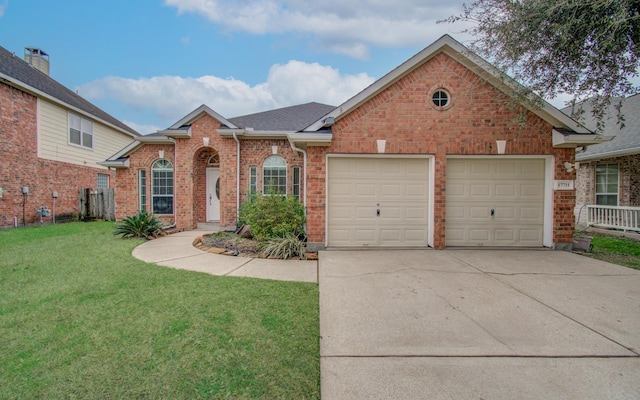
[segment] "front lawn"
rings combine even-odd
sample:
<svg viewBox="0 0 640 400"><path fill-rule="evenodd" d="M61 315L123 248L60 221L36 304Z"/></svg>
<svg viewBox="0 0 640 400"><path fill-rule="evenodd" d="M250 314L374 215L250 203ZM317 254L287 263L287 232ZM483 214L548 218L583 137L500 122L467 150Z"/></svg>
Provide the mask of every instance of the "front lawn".
<svg viewBox="0 0 640 400"><path fill-rule="evenodd" d="M0 399L37 398L49 399L70 398L174 399L223 398L319 399L319 359L318 286L314 284L213 276L161 267L133 259L131 251L141 240L124 240L112 235L113 223L93 222L0 231Z"/></svg>
<svg viewBox="0 0 640 400"><path fill-rule="evenodd" d="M612 263L629 267L636 269L640 269L640 242L626 238L611 236L595 232L587 232L585 235L591 236L593 248L590 253L584 253L584 255L594 258Z"/></svg>

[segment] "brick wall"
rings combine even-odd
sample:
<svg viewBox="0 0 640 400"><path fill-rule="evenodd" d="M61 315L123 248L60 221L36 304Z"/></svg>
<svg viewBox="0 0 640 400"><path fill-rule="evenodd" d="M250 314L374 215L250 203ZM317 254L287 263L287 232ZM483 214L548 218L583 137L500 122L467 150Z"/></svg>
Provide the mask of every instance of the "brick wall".
<svg viewBox="0 0 640 400"><path fill-rule="evenodd" d="M0 84L0 186L2 190L0 201L0 228L12 227L16 216L20 226L23 222L23 210L26 225L40 223L40 217L35 210L43 205L54 211L58 221L69 218L77 218L79 211L78 192L80 188L96 188L98 174L108 174L110 183L113 188L115 173L96 166L80 166L37 158L37 98L5 84ZM21 189L24 185L29 187L28 195L24 197ZM43 223L52 223L53 216L43 218ZM58 193L58 198L54 201L52 195L54 191Z"/></svg>
<svg viewBox="0 0 640 400"><path fill-rule="evenodd" d="M527 112L525 124L519 124L520 110L511 111L507 97L472 72L445 54L439 54L335 123L333 127L333 139L330 147L309 147L308 154L307 230L310 243L321 243L325 242L326 155L344 153L377 153L376 139L386 139L386 154L435 154L435 194L434 248L445 247L446 155L497 155L495 144L498 139L507 139L506 155L555 155L555 179L574 179L574 175L567 172L562 163L566 161L573 162L574 149L553 149L552 144L551 126L531 112ZM571 243L573 234L573 209L575 202L575 192L558 192L554 193L554 243ZM451 104L445 109L437 109L431 101L432 93L440 88L447 90L451 96Z"/></svg>

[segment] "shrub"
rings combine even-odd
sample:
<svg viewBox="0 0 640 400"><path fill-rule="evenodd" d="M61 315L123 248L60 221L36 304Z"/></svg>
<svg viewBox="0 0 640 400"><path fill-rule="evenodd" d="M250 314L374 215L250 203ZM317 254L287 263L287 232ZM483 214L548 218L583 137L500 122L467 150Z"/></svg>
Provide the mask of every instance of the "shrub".
<svg viewBox="0 0 640 400"><path fill-rule="evenodd" d="M162 230L162 224L160 220L143 209L136 216L129 216L120 222L116 223L113 233L115 235L122 235L123 238L134 237L141 237L148 238L159 234Z"/></svg>
<svg viewBox="0 0 640 400"><path fill-rule="evenodd" d="M296 256L298 256L302 259L306 259L305 244L295 236L286 236L288 237L277 238L273 238L261 244L259 247L266 256L278 257L286 259Z"/></svg>
<svg viewBox="0 0 640 400"><path fill-rule="evenodd" d="M282 238L290 236L297 237L304 234L304 225L305 221L304 208L298 199L294 196L287 197L275 194L264 195L266 196L259 195L247 202L240 208L239 219L244 224L250 225L253 236L257 241L265 241L271 238Z"/></svg>

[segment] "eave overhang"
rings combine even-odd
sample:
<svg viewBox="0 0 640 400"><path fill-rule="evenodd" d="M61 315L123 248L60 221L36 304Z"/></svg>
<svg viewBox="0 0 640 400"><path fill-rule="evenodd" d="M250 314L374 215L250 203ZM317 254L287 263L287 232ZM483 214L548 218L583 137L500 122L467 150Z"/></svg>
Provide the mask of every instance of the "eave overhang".
<svg viewBox="0 0 640 400"><path fill-rule="evenodd" d="M640 148L636 147L636 148L625 149L594 154L576 154L576 161L593 161L606 159L618 157L622 157L636 155L640 155Z"/></svg>
<svg viewBox="0 0 640 400"><path fill-rule="evenodd" d="M558 148L571 148L582 147L607 142L613 139L616 136L607 136L590 133L569 133L563 130L558 130L554 128L552 131L552 139L553 147Z"/></svg>
<svg viewBox="0 0 640 400"><path fill-rule="evenodd" d="M191 138L192 134L192 131L190 125L189 127L185 127L176 129L171 129L158 130L157 133L162 135L166 137L175 138Z"/></svg>
<svg viewBox="0 0 640 400"><path fill-rule="evenodd" d="M113 160L108 160L100 162L97 162L97 164L105 167L112 168L116 168L116 169L120 168L124 169L125 168L129 168L130 164L130 161L128 157L125 158L124 158Z"/></svg>
<svg viewBox="0 0 640 400"><path fill-rule="evenodd" d="M328 131L324 133L317 133L286 131L259 131L248 128L238 128L234 129L224 128L219 128L217 131L220 136L229 138L235 136L238 138L251 140L252 139L286 139L293 143L298 147L303 146L327 146L331 143L332 137L332 133Z"/></svg>

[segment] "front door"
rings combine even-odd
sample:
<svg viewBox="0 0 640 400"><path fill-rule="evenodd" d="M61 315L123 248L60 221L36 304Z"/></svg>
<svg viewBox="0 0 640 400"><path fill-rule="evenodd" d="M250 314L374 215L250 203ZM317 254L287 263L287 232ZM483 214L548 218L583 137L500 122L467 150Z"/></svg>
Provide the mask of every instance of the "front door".
<svg viewBox="0 0 640 400"><path fill-rule="evenodd" d="M220 220L220 172L218 168L206 168L206 203L207 205L206 210L207 222Z"/></svg>

